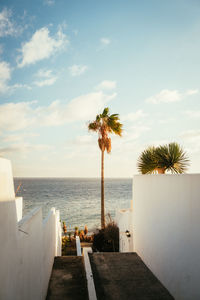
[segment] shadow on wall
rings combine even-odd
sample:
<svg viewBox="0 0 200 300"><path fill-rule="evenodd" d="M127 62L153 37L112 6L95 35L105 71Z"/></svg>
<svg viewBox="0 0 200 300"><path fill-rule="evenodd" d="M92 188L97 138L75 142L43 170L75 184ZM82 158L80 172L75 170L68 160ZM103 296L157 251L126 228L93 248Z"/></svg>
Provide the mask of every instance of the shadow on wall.
<svg viewBox="0 0 200 300"><path fill-rule="evenodd" d="M0 299L13 299L17 300L38 299L45 299L54 258L55 255L60 255L61 249L61 229L59 219L59 212L52 209L46 219L43 222L41 208L36 208L20 220L22 213L22 199L15 200L14 186L11 165L9 161L0 157L0 267Z"/></svg>

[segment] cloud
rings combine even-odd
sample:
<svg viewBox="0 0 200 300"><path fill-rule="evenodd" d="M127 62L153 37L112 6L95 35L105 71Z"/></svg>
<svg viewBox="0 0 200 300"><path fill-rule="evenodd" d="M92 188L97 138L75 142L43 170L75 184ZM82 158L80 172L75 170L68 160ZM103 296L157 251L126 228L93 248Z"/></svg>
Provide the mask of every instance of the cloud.
<svg viewBox="0 0 200 300"><path fill-rule="evenodd" d="M81 135L83 136L78 136L74 139L67 142L67 146L71 146L70 147L73 145L84 146L92 146L94 143L94 139L92 135Z"/></svg>
<svg viewBox="0 0 200 300"><path fill-rule="evenodd" d="M189 139L189 140L197 137L200 138L200 130L188 130L183 132L182 132L180 136L185 139Z"/></svg>
<svg viewBox="0 0 200 300"><path fill-rule="evenodd" d="M47 145L43 144L35 144L25 143L24 142L15 144L5 147L1 147L0 150L0 155L12 154L13 153L22 152L20 153L26 152L43 151L48 151L53 148L52 147L52 146Z"/></svg>
<svg viewBox="0 0 200 300"><path fill-rule="evenodd" d="M7 83L10 79L11 77L11 72L10 65L6 62L5 61L1 61L0 64L0 93L4 93L8 91L9 87L8 87Z"/></svg>
<svg viewBox="0 0 200 300"><path fill-rule="evenodd" d="M128 121L132 122L133 121L137 121L147 116L147 114L142 111L144 110L139 110L135 112L134 112L124 115L122 115L121 120L124 121Z"/></svg>
<svg viewBox="0 0 200 300"><path fill-rule="evenodd" d="M38 80L34 82L34 84L40 87L44 86L48 86L52 85L56 82L57 78L58 77L52 74L52 70L48 70L40 69L35 75L38 79Z"/></svg>
<svg viewBox="0 0 200 300"><path fill-rule="evenodd" d="M31 106L32 102L21 102L19 103L8 103L0 105L0 133L7 131L15 131L20 130L26 128L34 123L34 119L33 119Z"/></svg>
<svg viewBox="0 0 200 300"><path fill-rule="evenodd" d="M47 59L58 51L64 48L64 47L68 42L67 38L66 40L66 35L60 29L57 33L55 37L51 37L49 34L49 31L47 27L43 27L35 32L29 42L24 43L20 51L21 53L20 57L18 57L18 67L23 67L27 65L33 64L43 59Z"/></svg>
<svg viewBox="0 0 200 300"><path fill-rule="evenodd" d="M111 42L109 38L102 37L100 40L101 44L105 46L109 45Z"/></svg>
<svg viewBox="0 0 200 300"><path fill-rule="evenodd" d="M186 95L194 95L199 93L199 90L197 89L194 89L186 91Z"/></svg>
<svg viewBox="0 0 200 300"><path fill-rule="evenodd" d="M15 36L22 32L23 30L23 29L15 24L11 19L12 15L12 11L10 9L4 8L0 13L0 37L11 36Z"/></svg>
<svg viewBox="0 0 200 300"><path fill-rule="evenodd" d="M161 90L160 93L157 94L151 97L146 99L146 102L149 103L157 104L160 103L167 103L178 102L182 100L184 98L191 95L194 95L200 92L197 90L199 89L189 90L184 93L181 93L177 90L173 90L163 89L165 90Z"/></svg>
<svg viewBox="0 0 200 300"><path fill-rule="evenodd" d="M29 89L30 91L31 87L29 85L16 83L17 84L9 85L8 82L11 78L11 71L12 71L9 64L7 62L3 61L2 61L0 63L0 94L11 93L15 91L16 89L21 88Z"/></svg>
<svg viewBox="0 0 200 300"><path fill-rule="evenodd" d="M198 129L193 129L184 131L180 134L180 138L186 143L187 147L187 152L191 154L195 153L199 153L200 149L200 130Z"/></svg>
<svg viewBox="0 0 200 300"><path fill-rule="evenodd" d="M151 103L156 104L163 102L164 103L172 102L176 102L181 100L182 96L180 92L176 90L170 90L164 89L159 93L147 99L146 100L147 103Z"/></svg>
<svg viewBox="0 0 200 300"><path fill-rule="evenodd" d="M33 138L39 136L39 134L34 133L30 132L27 132L23 133L19 134L21 135L17 134L8 134L10 135L6 134L6 135L2 140L4 141L2 142L8 143L12 143L21 142L30 138Z"/></svg>
<svg viewBox="0 0 200 300"><path fill-rule="evenodd" d="M136 125L138 126L133 126L128 129L128 131L125 131L124 134L125 142L130 142L139 138L142 134L143 133L150 130L151 128L146 126Z"/></svg>
<svg viewBox="0 0 200 300"><path fill-rule="evenodd" d="M25 84L17 84L19 83L15 84L11 86L9 86L9 90L12 92L17 89L20 88L22 88L30 90L33 88L29 85Z"/></svg>
<svg viewBox="0 0 200 300"><path fill-rule="evenodd" d="M51 6L55 4L55 0L44 0L44 5Z"/></svg>
<svg viewBox="0 0 200 300"><path fill-rule="evenodd" d="M89 68L85 65L71 65L73 66L69 67L69 70L71 74L71 76L75 77L76 76L80 76L80 75L85 73L88 69Z"/></svg>
<svg viewBox="0 0 200 300"><path fill-rule="evenodd" d="M198 110L192 111L194 110L186 110L188 111L184 111L183 113L190 118L200 118L200 111Z"/></svg>
<svg viewBox="0 0 200 300"><path fill-rule="evenodd" d="M112 90L116 88L116 81L113 81L105 80L101 82L96 88L99 90Z"/></svg>
<svg viewBox="0 0 200 300"><path fill-rule="evenodd" d="M40 120L40 124L47 126L55 126L77 121L87 121L95 116L99 111L103 109L105 105L110 101L115 98L116 94L115 93L111 95L107 95L101 92L92 93L80 96L71 100L68 104L63 104L59 101L52 102L50 106L46 107L38 108L38 112Z"/></svg>
<svg viewBox="0 0 200 300"><path fill-rule="evenodd" d="M84 95L78 97L73 99L68 103L57 101L52 102L49 106L36 106L35 102L8 103L0 105L0 133L16 131L26 129L31 126L31 127L46 126L57 126L66 124L71 122L82 121L88 121L94 118L95 115L107 105L107 103L116 97L115 92L111 95L107 95L101 92L97 92Z"/></svg>

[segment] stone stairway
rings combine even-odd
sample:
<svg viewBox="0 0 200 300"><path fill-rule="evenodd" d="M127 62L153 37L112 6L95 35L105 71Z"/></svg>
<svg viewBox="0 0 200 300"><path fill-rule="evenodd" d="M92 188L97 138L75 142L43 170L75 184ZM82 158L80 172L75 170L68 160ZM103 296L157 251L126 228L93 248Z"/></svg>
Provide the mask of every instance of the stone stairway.
<svg viewBox="0 0 200 300"><path fill-rule="evenodd" d="M97 297L98 300L170 300L174 299L167 290L161 283L147 267L136 253L89 253L94 280Z"/></svg>
<svg viewBox="0 0 200 300"><path fill-rule="evenodd" d="M51 277L49 283L48 291L46 299L49 300L72 300L70 299L77 300L87 300L88 298L87 285L85 272L84 265L83 257L71 256L62 256L60 257L55 257Z"/></svg>
<svg viewBox="0 0 200 300"><path fill-rule="evenodd" d="M94 281L97 298L99 300L172 300L174 299L163 285L147 267L136 253L120 253L109 252L105 253L90 253L89 255ZM60 257L55 257L54 263L48 289L47 300L88 300L87 284L85 271L83 257L73 256L64 256Z"/></svg>

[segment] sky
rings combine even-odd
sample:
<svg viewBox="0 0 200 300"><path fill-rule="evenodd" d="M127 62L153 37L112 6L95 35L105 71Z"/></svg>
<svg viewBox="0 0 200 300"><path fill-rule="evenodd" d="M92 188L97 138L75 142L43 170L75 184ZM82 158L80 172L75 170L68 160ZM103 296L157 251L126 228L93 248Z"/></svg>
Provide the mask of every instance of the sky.
<svg viewBox="0 0 200 300"><path fill-rule="evenodd" d="M12 163L14 176L19 177L100 177L100 152L97 141L97 134L88 132L87 126L105 107L109 107L111 113L118 113L123 124L123 137L112 136L112 153L105 156L105 177L131 177L137 173L137 160L142 151L149 146L177 142L184 148L190 160L189 173L198 173L200 169L200 6L199 0L170 0L166 1L154 0L137 1L133 0L37 0L33 1L27 0L16 1L12 0L1 0L0 5L0 156L10 159Z"/></svg>

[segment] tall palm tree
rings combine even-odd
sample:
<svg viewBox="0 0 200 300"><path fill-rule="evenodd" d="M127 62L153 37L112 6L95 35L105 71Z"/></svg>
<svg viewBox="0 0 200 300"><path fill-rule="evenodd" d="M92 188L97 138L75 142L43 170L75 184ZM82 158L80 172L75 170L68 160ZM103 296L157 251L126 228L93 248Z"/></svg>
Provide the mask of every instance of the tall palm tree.
<svg viewBox="0 0 200 300"><path fill-rule="evenodd" d="M189 160L186 154L180 146L179 144L175 143L170 143L165 145L157 147L158 148L152 147L150 147L143 151L138 160L138 170L143 174L149 174L158 172L159 174L163 174L167 171L171 171L173 173L181 174L186 172L189 164Z"/></svg>
<svg viewBox="0 0 200 300"><path fill-rule="evenodd" d="M93 122L89 123L88 128L89 130L97 132L99 137L98 140L98 144L101 151L101 229L105 228L105 217L104 198L104 155L105 149L109 154L111 151L111 139L108 135L113 133L117 135L121 136L122 132L122 125L119 121L119 116L118 114L114 114L110 115L109 113L109 109L108 107L104 109L102 114L97 115L95 120Z"/></svg>

